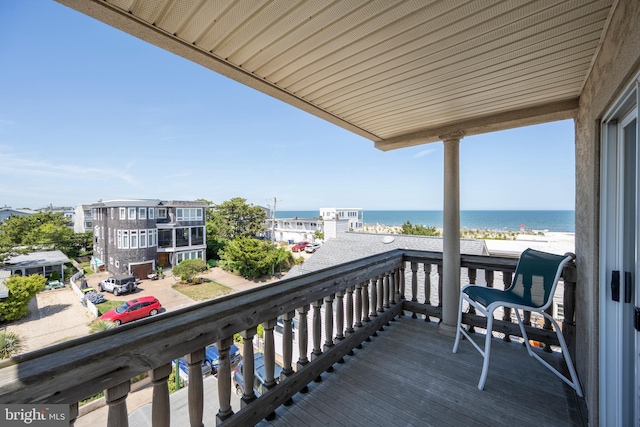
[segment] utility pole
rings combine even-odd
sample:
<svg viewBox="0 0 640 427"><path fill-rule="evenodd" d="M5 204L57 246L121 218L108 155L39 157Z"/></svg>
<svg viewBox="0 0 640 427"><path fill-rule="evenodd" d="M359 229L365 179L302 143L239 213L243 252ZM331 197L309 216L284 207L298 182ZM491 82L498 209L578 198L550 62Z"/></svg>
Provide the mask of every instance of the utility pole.
<svg viewBox="0 0 640 427"><path fill-rule="evenodd" d="M276 197L274 197L273 202L272 225L272 240L275 244L276 238L275 233L276 213L276 205L277 201Z"/></svg>

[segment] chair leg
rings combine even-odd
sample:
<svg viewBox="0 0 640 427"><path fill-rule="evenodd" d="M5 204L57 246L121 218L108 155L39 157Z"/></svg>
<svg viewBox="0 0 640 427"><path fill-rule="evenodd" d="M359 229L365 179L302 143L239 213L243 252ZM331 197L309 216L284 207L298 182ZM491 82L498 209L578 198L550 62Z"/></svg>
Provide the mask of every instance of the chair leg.
<svg viewBox="0 0 640 427"><path fill-rule="evenodd" d="M457 323L456 330L456 336L453 348L453 353L456 353L457 351L461 336L462 318L463 296L461 295L459 299L459 306Z"/></svg>
<svg viewBox="0 0 640 427"><path fill-rule="evenodd" d="M483 357L484 357L483 366L481 376L478 385L478 389L483 390L486 380L488 372L489 364L490 352L492 335L493 311L490 311L487 316L487 327L486 332L485 345Z"/></svg>
<svg viewBox="0 0 640 427"><path fill-rule="evenodd" d="M534 357L534 353L529 342L528 336L525 329L523 319L521 318L519 310L516 308L514 308L518 322L519 327L524 341L525 346L529 355L529 356Z"/></svg>
<svg viewBox="0 0 640 427"><path fill-rule="evenodd" d="M558 371L536 354L534 357L540 361L544 365L549 368L552 372L575 390L579 397L583 397L583 393L567 346L562 332L557 322L553 317L546 313L542 312L543 315L551 321L555 330L561 347L562 353L570 375L570 380L564 375Z"/></svg>

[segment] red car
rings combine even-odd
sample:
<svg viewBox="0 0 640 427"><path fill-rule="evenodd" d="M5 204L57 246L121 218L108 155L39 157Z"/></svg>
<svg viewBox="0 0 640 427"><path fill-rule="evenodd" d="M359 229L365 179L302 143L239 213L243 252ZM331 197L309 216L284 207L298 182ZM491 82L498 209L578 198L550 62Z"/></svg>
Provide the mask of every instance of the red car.
<svg viewBox="0 0 640 427"><path fill-rule="evenodd" d="M296 244L292 247L292 251L295 252L300 252L305 250L305 248L309 243L310 242L303 241Z"/></svg>
<svg viewBox="0 0 640 427"><path fill-rule="evenodd" d="M160 303L154 296L144 296L126 302L120 306L103 314L99 319L111 321L117 325L150 316L156 315L162 308Z"/></svg>

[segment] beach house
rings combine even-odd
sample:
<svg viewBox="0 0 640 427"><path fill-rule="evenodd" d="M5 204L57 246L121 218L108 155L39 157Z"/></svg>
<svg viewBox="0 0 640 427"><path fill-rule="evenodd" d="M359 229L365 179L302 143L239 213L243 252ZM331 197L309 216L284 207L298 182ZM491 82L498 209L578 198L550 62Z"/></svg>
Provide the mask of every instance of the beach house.
<svg viewBox="0 0 640 427"><path fill-rule="evenodd" d="M166 384L171 370L171 361L186 354L190 364L189 417L178 422L197 426L214 412L218 425L491 425L565 425L620 426L639 425L640 394L638 317L640 294L634 281L640 275L637 259L639 239L638 131L640 68L640 3L636 0L435 1L302 1L282 2L135 0L58 0L64 5L360 135L382 151L442 141L444 149L444 236L442 253L398 248L161 315L120 328L67 342L0 364L0 403L70 403L72 425L77 415L77 402L105 388L110 425L127 426L127 401L131 378L149 370L154 384L153 425L169 426L178 416L171 406ZM581 397L529 358L514 338L519 333L508 315L494 323L496 336L487 385L483 391L476 389L481 362L474 350L452 352L462 276L475 283L477 270L484 270L488 285L503 286L516 266L513 259L460 254L460 141L467 136L571 118L575 123L575 262L564 270L564 329L585 397ZM267 392L258 397L246 390L241 407L231 406L229 350L235 332L248 339L263 325L266 363L274 361L273 330L280 315L283 319L283 376L279 383L267 377ZM199 368L205 346L216 341L220 354L217 402L204 397ZM422 264L437 265L442 286L438 301L421 301L412 290L429 285L418 268ZM312 349L301 338L300 359L291 362L291 323L295 317L299 333L312 335ZM534 340L553 348L549 327L529 326L538 332ZM417 178L397 181L419 196L427 184ZM463 321L481 333L482 320L467 312ZM244 360L253 360L253 346L243 345ZM552 364L558 361L557 352L541 353ZM320 317L323 304L334 316ZM260 420L276 417L270 424Z"/></svg>
<svg viewBox="0 0 640 427"><path fill-rule="evenodd" d="M92 265L105 266L106 270L114 274L134 274L141 278L146 278L148 274L158 267L170 267L178 264L185 259L206 258L205 202L193 201L163 201L156 199L113 199L94 203L90 205L94 236L94 243Z"/></svg>

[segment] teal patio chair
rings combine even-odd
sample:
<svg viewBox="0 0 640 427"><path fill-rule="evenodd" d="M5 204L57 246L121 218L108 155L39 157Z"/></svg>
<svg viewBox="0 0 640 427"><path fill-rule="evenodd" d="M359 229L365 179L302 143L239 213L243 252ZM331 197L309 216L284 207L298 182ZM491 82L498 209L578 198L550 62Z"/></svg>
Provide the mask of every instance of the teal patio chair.
<svg viewBox="0 0 640 427"><path fill-rule="evenodd" d="M561 330L555 319L545 311L552 303L558 281L564 267L575 258L574 254L568 253L563 256L527 249L521 254L511 286L506 291L477 285L468 285L462 288L460 298L456 337L452 352L456 354L462 333L468 339L484 358L482 371L478 386L481 391L484 387L488 371L492 336L493 312L499 307L509 307L514 309L523 338L529 355L535 358L575 390L582 397L582 391L569 353ZM519 310L534 312L538 312L551 321L556 332L571 379L561 373L532 350ZM474 341L462 324L463 303L464 301L488 318L484 350Z"/></svg>

